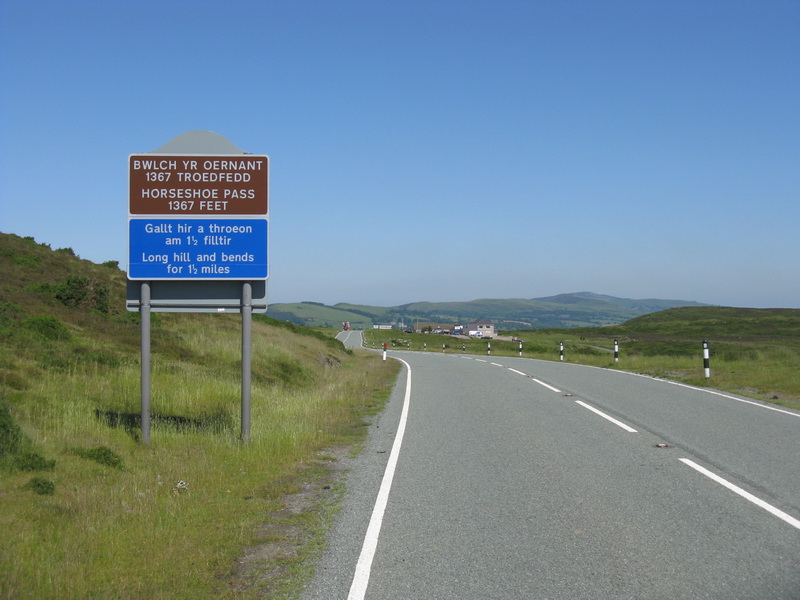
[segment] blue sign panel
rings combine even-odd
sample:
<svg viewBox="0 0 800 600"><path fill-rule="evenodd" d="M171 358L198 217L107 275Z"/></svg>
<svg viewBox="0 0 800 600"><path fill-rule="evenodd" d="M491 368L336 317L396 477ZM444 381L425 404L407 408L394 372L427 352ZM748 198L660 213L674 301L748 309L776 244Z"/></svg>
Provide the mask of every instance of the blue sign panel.
<svg viewBox="0 0 800 600"><path fill-rule="evenodd" d="M134 280L217 280L224 279L255 280L268 278L267 241L267 219L262 219L130 218L129 223L129 257L128 278Z"/></svg>

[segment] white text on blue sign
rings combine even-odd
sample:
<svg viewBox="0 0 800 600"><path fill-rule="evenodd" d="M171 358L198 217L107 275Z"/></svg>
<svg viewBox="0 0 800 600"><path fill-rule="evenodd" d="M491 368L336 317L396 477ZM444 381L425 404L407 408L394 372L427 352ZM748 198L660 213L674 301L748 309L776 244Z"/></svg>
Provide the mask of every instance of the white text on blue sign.
<svg viewBox="0 0 800 600"><path fill-rule="evenodd" d="M264 279L268 278L267 241L267 219L197 219L131 218L129 222L129 278L144 280L173 279L234 279L247 280Z"/></svg>

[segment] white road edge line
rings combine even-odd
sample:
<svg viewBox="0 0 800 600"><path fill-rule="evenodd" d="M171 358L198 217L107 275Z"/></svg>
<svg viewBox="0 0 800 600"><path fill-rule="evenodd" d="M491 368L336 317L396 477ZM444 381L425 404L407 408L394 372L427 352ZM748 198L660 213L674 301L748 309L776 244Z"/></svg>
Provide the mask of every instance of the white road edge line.
<svg viewBox="0 0 800 600"><path fill-rule="evenodd" d="M640 377L689 389L704 392L724 398L785 414L795 417L800 417L800 413L793 412L772 406L759 402L736 397L725 393L710 389L694 386L649 375L614 369L606 369L599 367L589 366L589 368L597 368L606 370L610 372Z"/></svg>
<svg viewBox="0 0 800 600"><path fill-rule="evenodd" d="M680 461L739 495L781 519L797 529L800 529L800 520L795 518L735 485L689 459L680 457Z"/></svg>
<svg viewBox="0 0 800 600"><path fill-rule="evenodd" d="M407 380L403 408L392 448L365 537L347 599L352 600L363 600L365 596L370 577L371 567L376 550L381 527L405 431L409 411L411 388L411 366L405 361L398 358L407 368Z"/></svg>
<svg viewBox="0 0 800 600"><path fill-rule="evenodd" d="M535 378L531 378L533 381L557 393L561 393L561 390L558 389L550 385Z"/></svg>
<svg viewBox="0 0 800 600"><path fill-rule="evenodd" d="M631 433L638 433L636 430L622 422L610 416L591 406L580 400L576 400L575 402L580 405L586 408Z"/></svg>

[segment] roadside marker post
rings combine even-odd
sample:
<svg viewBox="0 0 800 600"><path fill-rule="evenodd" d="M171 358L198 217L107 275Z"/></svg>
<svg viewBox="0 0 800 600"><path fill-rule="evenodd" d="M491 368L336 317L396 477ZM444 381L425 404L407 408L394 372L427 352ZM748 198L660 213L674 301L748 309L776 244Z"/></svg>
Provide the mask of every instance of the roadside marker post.
<svg viewBox="0 0 800 600"><path fill-rule="evenodd" d="M563 361L564 359L564 343L562 342L560 342L560 361Z"/></svg>
<svg viewBox="0 0 800 600"><path fill-rule="evenodd" d="M520 341L519 344L519 355L521 358L522 354L522 350L523 346L522 345L522 341Z"/></svg>
<svg viewBox="0 0 800 600"><path fill-rule="evenodd" d="M487 342L487 354L490 355L491 355L491 342Z"/></svg>
<svg viewBox="0 0 800 600"><path fill-rule="evenodd" d="M618 340L614 339L614 358L615 362L619 362L619 345Z"/></svg>
<svg viewBox="0 0 800 600"><path fill-rule="evenodd" d="M705 378L709 379L711 375L710 370L710 357L709 346L708 341L704 340L703 343L703 350L704 372Z"/></svg>

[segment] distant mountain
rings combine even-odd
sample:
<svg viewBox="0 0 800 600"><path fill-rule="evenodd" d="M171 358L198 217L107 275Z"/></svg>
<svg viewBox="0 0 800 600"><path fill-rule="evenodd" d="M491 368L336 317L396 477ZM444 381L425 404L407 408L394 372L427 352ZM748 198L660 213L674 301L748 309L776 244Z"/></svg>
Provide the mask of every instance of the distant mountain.
<svg viewBox="0 0 800 600"><path fill-rule="evenodd" d="M330 306L314 302L270 305L268 315L274 318L311 326L339 326L346 320L355 328L371 327L378 324L390 324L412 327L418 322L465 323L471 320L482 319L492 322L499 329L513 330L526 329L587 327L617 325L635 317L675 307L706 306L693 301L654 299L627 299L585 292L579 292L533 299L479 299L463 302L417 302L391 307L382 307L342 303Z"/></svg>

